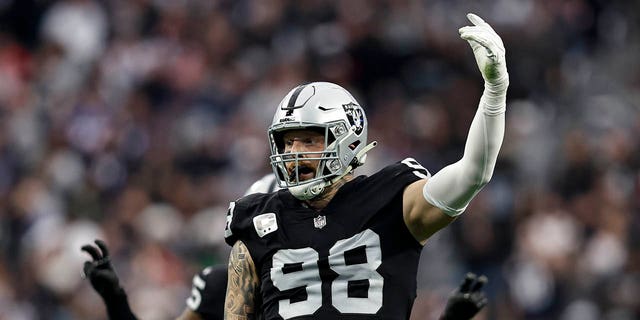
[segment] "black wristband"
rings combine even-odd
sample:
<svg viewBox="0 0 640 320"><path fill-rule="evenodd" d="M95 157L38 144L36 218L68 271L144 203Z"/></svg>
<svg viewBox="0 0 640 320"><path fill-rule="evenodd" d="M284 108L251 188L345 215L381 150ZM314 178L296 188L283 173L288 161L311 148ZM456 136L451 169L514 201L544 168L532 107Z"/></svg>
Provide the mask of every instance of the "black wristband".
<svg viewBox="0 0 640 320"><path fill-rule="evenodd" d="M119 288L119 290L114 295L104 299L107 311L108 316L110 320L137 320L129 305L126 293L123 288Z"/></svg>

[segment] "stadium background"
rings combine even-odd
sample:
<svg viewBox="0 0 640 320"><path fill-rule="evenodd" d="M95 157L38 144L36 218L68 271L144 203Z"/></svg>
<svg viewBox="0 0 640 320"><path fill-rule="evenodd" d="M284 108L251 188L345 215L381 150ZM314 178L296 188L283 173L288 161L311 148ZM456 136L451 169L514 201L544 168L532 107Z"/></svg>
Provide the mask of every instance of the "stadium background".
<svg viewBox="0 0 640 320"><path fill-rule="evenodd" d="M296 84L316 80L336 81L351 90L365 107L370 121L370 138L381 142L360 174L367 173L411 155L433 172L460 157L466 134L483 86L468 43L458 38L458 28L467 24L465 13L474 11L491 23L505 41L510 79L506 136L493 180L475 200L462 218L428 242L422 257L414 319L433 319L443 308L445 299L467 270L488 275L490 304L478 319L638 319L640 315L640 33L640 1L567 0L431 1L338 1L316 0L285 1L133 0L92 1L0 0L0 319L102 319L106 316L99 298L79 276L85 256L78 248L97 237L108 240L115 264L135 310L144 319L166 319L178 315L190 290L191 276L205 264L225 262L228 249L221 238L227 203L241 194L254 180L269 172L265 132L277 101Z"/></svg>

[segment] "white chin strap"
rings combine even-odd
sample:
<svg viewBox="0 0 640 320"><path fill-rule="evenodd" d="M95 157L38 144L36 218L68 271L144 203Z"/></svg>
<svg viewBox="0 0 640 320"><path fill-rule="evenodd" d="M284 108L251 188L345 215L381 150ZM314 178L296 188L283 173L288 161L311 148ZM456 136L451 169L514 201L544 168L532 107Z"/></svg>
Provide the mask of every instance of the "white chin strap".
<svg viewBox="0 0 640 320"><path fill-rule="evenodd" d="M289 192L298 199L303 201L308 200L314 198L323 192L325 187L327 186L327 182L324 180L319 180L317 181L288 188Z"/></svg>
<svg viewBox="0 0 640 320"><path fill-rule="evenodd" d="M299 185L287 188L291 194L298 199L304 201L312 199L321 194L325 189L327 187L333 184L342 178L354 169L354 165L349 165L343 173L329 180L320 180ZM373 141L363 148L356 156L357 163L355 167L363 165L366 159L366 153L377 146L377 141Z"/></svg>

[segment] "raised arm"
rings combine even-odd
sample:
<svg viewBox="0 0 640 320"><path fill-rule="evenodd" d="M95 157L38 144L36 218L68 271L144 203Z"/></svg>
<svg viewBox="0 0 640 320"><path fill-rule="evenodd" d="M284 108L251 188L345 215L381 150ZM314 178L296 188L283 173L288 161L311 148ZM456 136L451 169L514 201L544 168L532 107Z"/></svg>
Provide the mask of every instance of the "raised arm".
<svg viewBox="0 0 640 320"><path fill-rule="evenodd" d="M106 307L108 316L110 320L118 319L119 320L136 320L137 318L131 309L128 300L125 290L121 287L119 279L111 262L107 246L102 240L96 239L95 246L91 244L87 244L81 247L81 250L86 252L92 257L92 261L85 261L83 269L83 277L88 278L93 288L102 298Z"/></svg>
<svg viewBox="0 0 640 320"><path fill-rule="evenodd" d="M403 206L405 221L415 238L423 243L429 236L448 224L464 211L473 198L491 178L504 135L506 103L506 93L509 82L506 66L504 46L501 39L489 24L475 14L466 15L473 25L463 27L459 30L461 38L467 40L473 50L476 61L484 80L484 91L474 118L471 124L462 158L458 161L442 169L429 179L415 182L405 190Z"/></svg>
<svg viewBox="0 0 640 320"><path fill-rule="evenodd" d="M259 280L254 263L246 246L242 241L237 241L232 248L229 259L228 270L228 280L224 311L224 319L233 320L256 319L256 297L259 293Z"/></svg>

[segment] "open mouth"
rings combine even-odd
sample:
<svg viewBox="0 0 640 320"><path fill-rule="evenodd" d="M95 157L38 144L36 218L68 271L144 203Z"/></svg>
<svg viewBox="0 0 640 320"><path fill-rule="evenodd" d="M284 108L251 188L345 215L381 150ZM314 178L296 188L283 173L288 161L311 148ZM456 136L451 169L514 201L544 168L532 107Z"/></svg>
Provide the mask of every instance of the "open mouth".
<svg viewBox="0 0 640 320"><path fill-rule="evenodd" d="M311 167L302 164L298 166L298 175L299 181L303 181L308 180L314 178L315 174L315 170ZM296 172L295 167L290 168L289 178L290 182L296 182Z"/></svg>

